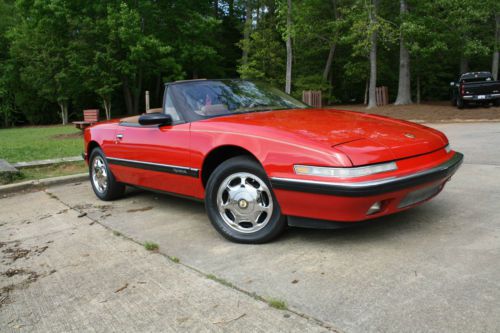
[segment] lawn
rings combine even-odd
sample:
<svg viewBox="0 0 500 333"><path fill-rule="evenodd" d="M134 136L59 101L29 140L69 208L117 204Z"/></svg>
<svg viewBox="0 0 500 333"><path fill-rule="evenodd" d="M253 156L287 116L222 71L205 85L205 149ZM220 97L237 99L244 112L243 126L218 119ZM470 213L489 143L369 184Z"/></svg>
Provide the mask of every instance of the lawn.
<svg viewBox="0 0 500 333"><path fill-rule="evenodd" d="M12 177L4 177L0 176L0 185L15 183L32 180L70 175L88 172L88 168L84 161L77 162L65 163L43 166L37 167L33 167L25 168L21 169L19 174Z"/></svg>
<svg viewBox="0 0 500 333"><path fill-rule="evenodd" d="M53 126L23 127L8 129L0 129L0 159L6 160L10 163L25 161L41 160L55 158L76 156L80 155L83 150L83 138L80 130L71 125L65 126Z"/></svg>

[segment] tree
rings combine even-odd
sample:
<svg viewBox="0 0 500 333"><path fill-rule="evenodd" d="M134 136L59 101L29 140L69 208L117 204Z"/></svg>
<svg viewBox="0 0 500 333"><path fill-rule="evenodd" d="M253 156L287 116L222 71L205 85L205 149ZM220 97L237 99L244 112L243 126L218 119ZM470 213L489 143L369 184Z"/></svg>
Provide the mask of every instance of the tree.
<svg viewBox="0 0 500 333"><path fill-rule="evenodd" d="M36 124L53 123L59 116L65 124L73 111L102 104L107 118L119 113L137 114L143 110L142 96L145 90L152 91L152 104L161 105L164 82L187 78L231 77L239 73L241 77L261 80L284 88L298 98L303 90L321 90L328 102L359 102L365 95L370 107L375 106L374 92L377 85L387 85L397 105L414 101L448 98L448 83L467 67L474 71L490 69L498 77L500 1L484 0L479 4L474 0L397 1L359 0L167 0L160 1L134 0L72 1L68 0L0 0L0 126L9 126L14 123Z"/></svg>
<svg viewBox="0 0 500 333"><path fill-rule="evenodd" d="M0 3L0 68L2 69L0 72L0 118L3 118L3 126L8 127L13 123L13 118L16 110L15 109L14 97L11 84L15 82L15 77L13 71L14 70L12 62L9 56L10 43L6 35L8 30L15 25L16 18L14 5L10 2L2 1Z"/></svg>
<svg viewBox="0 0 500 333"><path fill-rule="evenodd" d="M400 51L399 70L398 91L396 100L394 105L403 105L412 103L411 96L410 64L410 57L409 52L405 44L405 40L403 32L403 29L401 29L400 36ZM408 11L406 0L400 0L400 14L402 21L401 25L403 26L406 15Z"/></svg>
<svg viewBox="0 0 500 333"><path fill-rule="evenodd" d="M326 1L322 0L303 0L294 2L293 15L293 58L294 65L297 64L293 69L294 77L294 95L299 97L302 90L321 90L326 100L330 100L332 96L331 82L334 80L332 69L339 39L341 25L340 24L337 0Z"/></svg>
<svg viewBox="0 0 500 333"><path fill-rule="evenodd" d="M493 50L492 65L492 72L494 79L494 80L498 80L499 63L500 43L500 12L496 12L495 15L495 37Z"/></svg>
<svg viewBox="0 0 500 333"><path fill-rule="evenodd" d="M285 46L283 42L283 36L277 28L281 22L278 11L276 2L273 0L260 0L260 7L254 8L256 18L254 26L250 33L249 39L247 44L248 50L248 61L246 64L242 63L238 68L238 72L242 78L249 79L256 79L264 81L276 86L283 86L285 83L285 61L286 59ZM240 43L240 48L245 46Z"/></svg>
<svg viewBox="0 0 500 333"><path fill-rule="evenodd" d="M70 5L62 1L44 2L25 0L20 2L18 7L23 15L20 23L10 31L11 47L11 56L21 63L20 76L24 83L31 86L37 91L39 96L59 105L62 124L68 124L68 110L70 101L79 93L78 73L71 65L72 59L79 56L74 49L74 38L78 33L77 27L73 26L69 19L72 15Z"/></svg>
<svg viewBox="0 0 500 333"><path fill-rule="evenodd" d="M329 51L322 77L323 81L327 81L328 77L330 73L334 55L336 50L337 42L338 30L336 29L335 33L332 33L333 37L330 43L330 47ZM335 0L331 0L332 7L334 15L335 21L339 20L339 16L337 8L337 1Z"/></svg>
<svg viewBox="0 0 500 333"><path fill-rule="evenodd" d="M292 42L292 0L287 0L286 28L286 71L285 88L285 92L289 94L291 93L292 75L292 63L293 59Z"/></svg>
<svg viewBox="0 0 500 333"><path fill-rule="evenodd" d="M378 33L377 18L377 12L378 4L379 0L373 0L372 6L368 9L369 13L370 23L370 53L369 57L370 61L370 68L369 91L369 95L368 104L367 108L372 108L377 106L376 101L376 95L377 73L377 37Z"/></svg>
<svg viewBox="0 0 500 333"><path fill-rule="evenodd" d="M252 28L252 16L253 12L252 5L252 0L247 0L245 3L245 21L243 31L243 39L241 40L242 56L242 63L244 66L248 65L248 56L250 44L250 35Z"/></svg>

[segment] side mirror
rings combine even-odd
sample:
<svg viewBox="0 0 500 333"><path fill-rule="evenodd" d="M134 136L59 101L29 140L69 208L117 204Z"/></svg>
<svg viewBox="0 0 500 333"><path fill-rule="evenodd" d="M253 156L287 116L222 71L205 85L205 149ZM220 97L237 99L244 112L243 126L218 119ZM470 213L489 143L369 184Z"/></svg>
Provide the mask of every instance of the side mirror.
<svg viewBox="0 0 500 333"><path fill-rule="evenodd" d="M455 82L450 82L450 86L453 87L455 86Z"/></svg>
<svg viewBox="0 0 500 333"><path fill-rule="evenodd" d="M148 114L144 114L139 117L139 124L142 125L161 125L159 126L167 125L171 125L173 121L171 115L162 113L152 113Z"/></svg>

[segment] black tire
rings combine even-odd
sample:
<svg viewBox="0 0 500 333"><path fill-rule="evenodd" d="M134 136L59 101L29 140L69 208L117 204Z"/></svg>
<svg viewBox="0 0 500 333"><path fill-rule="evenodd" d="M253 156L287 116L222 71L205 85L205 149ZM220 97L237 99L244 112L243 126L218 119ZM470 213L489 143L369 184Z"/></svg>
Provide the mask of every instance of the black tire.
<svg viewBox="0 0 500 333"><path fill-rule="evenodd" d="M458 109L463 109L465 106L466 105L464 100L462 98L458 97L457 96L456 105Z"/></svg>
<svg viewBox="0 0 500 333"><path fill-rule="evenodd" d="M117 182L115 178L110 169L105 156L103 152L100 148L96 148L91 151L89 162L89 176L92 187L97 197L102 200L107 201L113 200L121 197L125 194L126 187L124 184ZM97 174L97 170L93 167L94 163L98 158L103 164L104 169L106 172L107 184L105 188L99 189L96 181L94 181L94 174Z"/></svg>
<svg viewBox="0 0 500 333"><path fill-rule="evenodd" d="M268 242L280 235L286 229L286 218L281 213L280 207L272 190L271 185L264 170L255 160L250 157L244 156L238 156L227 160L219 165L211 175L206 186L205 203L207 214L213 226L222 236L231 241L239 243L255 244ZM254 208L258 211L261 206L256 206L255 202L265 205L263 197L270 195L273 199L267 203L271 214L269 218L266 213L264 222L262 222L264 226L254 232L241 232L234 229L248 222L241 222L241 224L231 226L223 219L223 213L219 212L218 199L219 191L224 192L225 187L221 185L233 177L238 180L238 175L249 175L255 178L249 177L247 183L258 189L264 190L256 193L260 193L259 198L255 201L248 203L249 208ZM241 212L248 207L246 203L244 207L239 206L240 202L232 201L235 209ZM245 192L246 185L241 185L246 182L240 179L241 183L232 188L242 188L241 191ZM260 214L255 223L251 228L259 228L258 220L263 216ZM267 188L261 183L253 182L257 179L265 184ZM252 188L248 185L250 193Z"/></svg>
<svg viewBox="0 0 500 333"><path fill-rule="evenodd" d="M494 99L493 105L496 107L500 107L500 99L496 99L495 101Z"/></svg>

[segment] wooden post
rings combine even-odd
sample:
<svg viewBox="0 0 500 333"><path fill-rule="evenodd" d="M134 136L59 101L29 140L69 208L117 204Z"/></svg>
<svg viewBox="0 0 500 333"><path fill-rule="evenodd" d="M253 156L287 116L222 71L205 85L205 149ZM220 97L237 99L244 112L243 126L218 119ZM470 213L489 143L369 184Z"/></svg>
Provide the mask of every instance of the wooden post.
<svg viewBox="0 0 500 333"><path fill-rule="evenodd" d="M150 109L150 96L149 91L145 91L145 105L146 111Z"/></svg>

